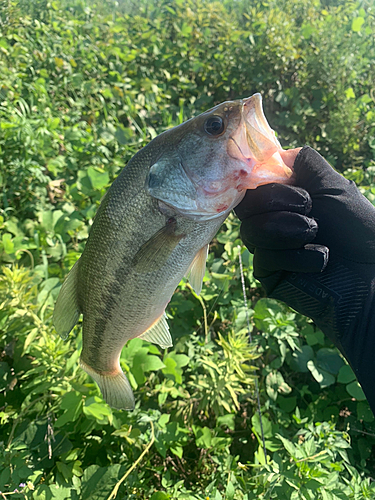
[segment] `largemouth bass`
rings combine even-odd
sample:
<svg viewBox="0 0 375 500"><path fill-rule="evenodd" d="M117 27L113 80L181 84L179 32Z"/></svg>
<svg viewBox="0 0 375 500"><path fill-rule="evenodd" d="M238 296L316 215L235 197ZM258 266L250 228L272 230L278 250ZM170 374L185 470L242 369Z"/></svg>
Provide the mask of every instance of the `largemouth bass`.
<svg viewBox="0 0 375 500"><path fill-rule="evenodd" d="M242 199L247 189L271 182L289 183L293 170L283 162L282 149L263 113L260 93L246 99L225 102L182 124L159 135L133 157L112 184L102 201L95 218L84 252L69 273L61 289L54 311L54 323L57 332L65 339L83 313L83 346L79 364L97 383L106 402L114 408L132 409L134 405L133 391L119 363L121 351L127 340L137 337L159 344L163 348L172 346L172 341L165 316L165 308L183 276L188 274L191 285L198 294L201 290L209 244L228 214Z"/></svg>

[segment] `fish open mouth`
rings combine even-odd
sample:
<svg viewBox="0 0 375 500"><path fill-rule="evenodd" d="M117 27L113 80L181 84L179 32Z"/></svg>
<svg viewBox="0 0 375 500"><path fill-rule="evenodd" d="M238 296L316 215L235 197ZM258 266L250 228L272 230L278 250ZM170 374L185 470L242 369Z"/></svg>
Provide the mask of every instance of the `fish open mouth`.
<svg viewBox="0 0 375 500"><path fill-rule="evenodd" d="M205 221L224 216L242 200L247 189L253 189L263 184L272 183L291 183L293 171L283 160L283 150L273 131L269 125L263 113L261 94L254 95L235 103L235 110L229 119L233 121L228 135L219 133L218 138L222 137L224 143L207 142L206 135L202 144L209 151L202 155L190 156L190 151L178 150L178 155L171 160L168 156L162 156L150 167L147 179L147 188L149 195L158 200L160 212L173 218L176 214L198 221ZM196 164L203 161L211 168L206 169ZM222 123L214 113L215 124Z"/></svg>
<svg viewBox="0 0 375 500"><path fill-rule="evenodd" d="M241 183L237 188L246 189L251 189L263 184L274 182L283 183L290 183L293 173L292 169L285 164L280 154L282 148L273 131L269 125L264 115L262 105L262 96L258 93L242 101L241 118L239 126L229 139L227 151L229 155L240 162L239 171L241 179Z"/></svg>

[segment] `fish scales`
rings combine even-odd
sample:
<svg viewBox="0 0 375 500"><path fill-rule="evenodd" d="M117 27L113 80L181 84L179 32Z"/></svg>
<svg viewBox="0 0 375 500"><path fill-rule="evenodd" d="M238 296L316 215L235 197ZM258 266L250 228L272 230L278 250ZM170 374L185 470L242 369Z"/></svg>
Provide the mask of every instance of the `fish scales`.
<svg viewBox="0 0 375 500"><path fill-rule="evenodd" d="M97 382L106 401L113 407L131 409L134 405L134 397L130 385L120 367L119 360L123 346L130 338L141 337L156 342L163 347L170 345L171 341L164 315L165 308L182 277L191 269L192 280L200 292L208 245L232 208L241 201L247 189L266 182L288 182L292 172L282 161L280 155L281 148L268 123L249 116L259 111L259 93L248 99L224 103L158 136L132 158L108 190L96 214L84 252L71 271L62 288L55 309L54 318L56 330L65 338L82 312L83 316L83 345L80 361L81 365ZM256 146L261 150L263 168L248 145L255 141L247 136L255 122L257 127L256 136L263 134L266 138ZM264 159L268 155L271 166L267 172L267 164ZM264 128L258 131L260 122Z"/></svg>

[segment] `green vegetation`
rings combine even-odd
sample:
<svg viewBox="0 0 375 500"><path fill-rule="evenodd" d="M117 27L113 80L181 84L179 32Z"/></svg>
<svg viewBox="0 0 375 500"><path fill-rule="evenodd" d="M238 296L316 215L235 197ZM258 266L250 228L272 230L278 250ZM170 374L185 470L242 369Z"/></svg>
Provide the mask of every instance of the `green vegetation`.
<svg viewBox="0 0 375 500"><path fill-rule="evenodd" d="M0 184L2 188L0 306L0 498L106 500L125 473L117 494L118 499L248 500L253 499L307 500L374 499L375 457L371 454L375 441L375 419L349 366L310 321L274 301L266 299L252 276L252 256L241 246L238 221L231 215L212 244L201 300L182 282L168 309L174 348L164 351L136 338L125 347L121 362L135 390L136 408L132 413L113 411L102 401L96 385L77 365L81 341L79 325L65 343L58 337L51 323L53 305L64 277L82 252L99 201L116 175L137 150L162 131L219 102L260 92L264 95L266 114L285 148L308 143L362 185L365 195L374 200L375 134L375 13L373 2L365 0L359 4L342 0L201 1L193 0L127 2L79 0L0 0ZM249 344L239 270L238 251L242 251L254 345ZM254 376L259 377L267 458L262 453L260 424L254 391Z"/></svg>

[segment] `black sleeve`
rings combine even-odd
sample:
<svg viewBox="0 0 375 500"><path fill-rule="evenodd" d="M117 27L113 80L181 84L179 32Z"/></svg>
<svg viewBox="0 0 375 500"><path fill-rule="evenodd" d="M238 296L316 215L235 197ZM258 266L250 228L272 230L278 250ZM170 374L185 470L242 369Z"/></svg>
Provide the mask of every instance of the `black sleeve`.
<svg viewBox="0 0 375 500"><path fill-rule="evenodd" d="M375 414L375 308L374 300L375 278L375 208L359 191L355 184L338 174L317 152L306 146L299 152L294 165L296 186L267 185L248 192L236 211L242 221L241 234L245 243L254 254L254 274L261 282L269 296L283 301L300 313L313 319L316 324L336 345L351 365Z"/></svg>

